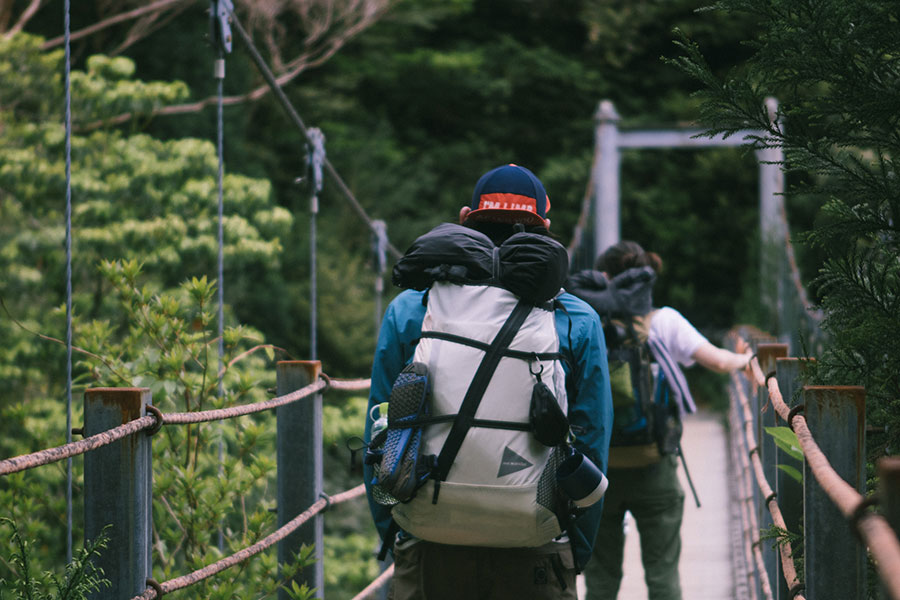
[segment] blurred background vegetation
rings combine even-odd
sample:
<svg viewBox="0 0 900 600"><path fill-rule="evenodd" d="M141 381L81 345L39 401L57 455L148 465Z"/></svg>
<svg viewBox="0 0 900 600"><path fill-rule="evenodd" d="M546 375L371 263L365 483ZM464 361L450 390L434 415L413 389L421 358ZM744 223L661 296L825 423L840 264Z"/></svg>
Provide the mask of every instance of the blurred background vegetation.
<svg viewBox="0 0 900 600"><path fill-rule="evenodd" d="M288 75L284 90L307 125L322 129L328 158L369 215L386 222L389 241L401 251L436 223L455 219L481 173L506 161L526 165L541 177L552 199L552 230L565 245L571 240L590 176L594 147L594 114L601 99L613 100L625 128L696 126L728 102L755 103L768 93L795 103L836 88L810 78L797 87L785 73L808 50L786 44L792 34L816 36L795 26L780 42L788 54L776 74L753 62L791 8L789 3L728 2L714 11L695 0L248 0L237 2L237 12L275 73ZM85 386L147 385L158 402L178 402L196 382L166 383L179 368L177 358L142 354L158 330L136 326L136 306L170 306L158 318L172 326L194 313L199 335L214 336L192 289L214 283L216 268L216 108L208 4L191 0L152 3L99 1L72 3L72 151L74 343L123 366L121 377L83 355L76 356L76 409ZM15 0L0 4L0 360L0 458L64 443L65 346L35 335L64 339L64 178L62 6ZM239 38L226 58L224 127L226 324L232 329L228 353L267 343L274 351L237 364L229 376L226 403L246 401L272 385L275 359L310 357L310 192L305 168L306 141L272 97ZM757 169L750 149L624 151L622 174L622 237L636 240L665 259L654 302L675 306L716 344L735 323L770 327L772 317L760 309ZM330 377L368 377L375 338L375 264L370 230L326 175L318 219L318 356ZM23 536L34 540L42 566L58 569L64 553L64 468L58 465L0 480L0 505L11 508ZM265 417L224 434L198 432L238 450L248 478L206 483L235 524L256 513L259 528L271 527L274 467L258 456L272 456L273 424ZM374 530L363 507L329 512L325 594L348 598L376 575ZM343 440L362 433L364 399L326 395L326 492L336 492L358 483L359 474L350 470ZM813 187L818 165L804 162L788 175L787 210L792 236L841 221L822 209L835 195ZM808 284L848 240L795 244L801 277ZM264 597L274 589L257 581L272 566L205 590L206 597ZM156 562L160 581L181 567L215 559L215 550L187 552L174 537L169 542L183 555ZM721 377L689 373L701 403L721 404ZM669 60L686 52L674 43L676 29L700 49L696 69L675 67ZM821 2L827 12L871 5L884 7L879 18L896 26L896 11L883 2ZM696 95L720 81L748 81L753 94ZM895 376L872 380L863 368L852 381L880 385L883 398L896 391ZM158 460L185 461L179 439L170 439ZM876 47L881 33L865 29L858 37ZM171 552L164 525L154 551ZM831 282L812 290L814 302L822 302ZM751 117L733 111L731 124L753 124ZM895 118L885 123L886 140L897 135ZM840 37L840 14L828 34ZM847 352L862 342L857 330ZM173 516L159 506L158 521ZM863 145L880 157L878 143ZM384 307L396 291L388 284ZM133 19L113 18L135 9ZM885 297L897 286L891 275Z"/></svg>

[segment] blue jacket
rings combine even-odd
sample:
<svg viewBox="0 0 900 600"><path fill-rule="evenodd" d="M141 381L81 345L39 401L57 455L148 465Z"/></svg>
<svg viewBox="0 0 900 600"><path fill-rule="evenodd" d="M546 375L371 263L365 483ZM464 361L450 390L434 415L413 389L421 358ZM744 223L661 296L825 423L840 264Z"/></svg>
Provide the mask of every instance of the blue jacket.
<svg viewBox="0 0 900 600"><path fill-rule="evenodd" d="M564 361L571 430L576 434L575 446L606 473L613 414L605 343L599 319L595 311L585 302L567 292L558 297L566 310L557 310L555 316L562 354L574 362L571 366ZM387 308L382 324L374 356L368 414L374 405L389 400L393 382L404 366L411 362L421 331L425 310L423 303L424 292L407 290L400 293ZM590 557L599 523L603 502L599 502L579 516L568 532L571 539L578 568L582 569ZM371 466L365 466L364 475L369 503L379 535L383 538L391 520L390 508L374 502L370 487L373 475ZM364 438L367 444L371 438L371 420L366 418Z"/></svg>

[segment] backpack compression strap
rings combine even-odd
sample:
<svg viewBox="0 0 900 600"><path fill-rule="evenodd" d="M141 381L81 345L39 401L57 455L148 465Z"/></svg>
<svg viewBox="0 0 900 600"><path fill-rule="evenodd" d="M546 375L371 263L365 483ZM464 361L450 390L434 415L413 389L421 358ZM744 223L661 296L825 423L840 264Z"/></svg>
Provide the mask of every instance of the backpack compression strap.
<svg viewBox="0 0 900 600"><path fill-rule="evenodd" d="M455 420L438 457L436 466L432 476L435 481L435 486L433 502L436 502L440 482L445 480L469 429L475 422L475 414L486 389L501 358L532 309L531 305L520 300L500 329L487 350L467 390Z"/></svg>
<svg viewBox="0 0 900 600"><path fill-rule="evenodd" d="M426 338L437 339L451 342L476 348L486 352L490 349L490 345L483 342L462 336L445 332L428 330L421 333L420 338ZM559 352L546 352L540 353L517 350L507 348L502 350L502 355L528 361L536 360L545 361L562 359L563 355Z"/></svg>

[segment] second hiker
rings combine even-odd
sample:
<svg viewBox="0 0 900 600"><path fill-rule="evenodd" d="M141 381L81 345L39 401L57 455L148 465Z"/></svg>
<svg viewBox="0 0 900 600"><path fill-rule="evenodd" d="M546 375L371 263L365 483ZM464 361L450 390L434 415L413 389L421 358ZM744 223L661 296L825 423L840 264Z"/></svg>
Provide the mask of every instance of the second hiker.
<svg viewBox="0 0 900 600"><path fill-rule="evenodd" d="M680 367L697 364L722 373L748 367L752 352L744 345L736 353L713 345L673 307L652 308L652 288L663 261L633 241L622 241L608 248L596 260L596 270L583 271L570 277L565 289L589 302L602 318L609 352L614 410L614 422L609 459L609 486L593 559L585 572L589 600L616 600L621 581L624 544L623 522L626 510L632 513L639 529L641 553L650 600L681 600L678 568L681 546L680 530L685 496L677 476L677 457L680 452L681 418L697 410Z"/></svg>

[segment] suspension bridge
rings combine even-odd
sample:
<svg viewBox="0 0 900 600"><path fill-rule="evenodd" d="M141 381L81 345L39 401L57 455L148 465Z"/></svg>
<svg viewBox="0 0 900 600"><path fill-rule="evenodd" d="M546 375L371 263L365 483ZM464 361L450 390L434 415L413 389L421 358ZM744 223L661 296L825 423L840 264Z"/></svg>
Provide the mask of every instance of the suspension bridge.
<svg viewBox="0 0 900 600"><path fill-rule="evenodd" d="M332 390L366 392L368 379L342 380L326 377L313 352L310 361L279 363L277 396L264 402L196 412L161 412L146 388L99 388L86 391L84 439L0 461L0 477L67 460L71 494L71 459L84 456L85 538L96 537L109 523L114 525L110 551L99 559L113 589L97 597L153 600L191 587L277 547L280 561L306 543L315 546L316 565L297 574L297 579L322 590L322 522L332 510L365 511L362 485L329 494L322 489L322 396ZM866 491L864 392L861 388L820 388L802 385L803 360L791 357L789 346L760 331L737 327L731 334L749 341L756 352L749 371L731 376L727 417L702 413L687 419L684 450L692 469L691 474L702 506L686 505L681 572L686 598L733 598L744 600L795 598L865 598L868 557L872 557L885 597L900 600L900 550L896 530L900 521L900 457L885 457L876 466L881 488L871 495ZM151 453L154 435L164 428L237 419L265 411L276 411L278 423L278 528L249 546L191 572L161 582L154 579L150 536L153 494ZM592 214L618 215L618 154L622 148L734 145L761 138L762 132L747 131L731 140L716 138L700 141L696 131L620 132L614 107L608 102L600 104L595 162L578 226L569 248L573 263L618 239L618 218L590 221ZM307 138L318 191L326 173L377 237L382 252L400 256L377 221L370 218L322 151L322 138L305 125L227 3L219 3L220 58L230 49L232 25L289 117ZM791 279L772 283L783 294L792 281L799 306L809 306L794 263L781 196L783 181L776 148L766 147L760 154L761 225L764 235L780 244ZM620 599L646 598L633 522L628 525L625 574ZM784 452L765 428L780 426L793 430L803 456L802 485L783 473ZM390 566L354 598L379 598L392 576ZM68 278L67 327L68 367L67 396L71 406L71 282ZM776 532L803 530L803 574L795 568L796 541ZM219 240L221 249L222 189L221 90L219 86ZM67 263L71 260L70 160L67 155ZM776 544L763 538L762 531L775 532ZM311 315L315 337L315 297ZM298 469L296 456L308 457ZM222 295L219 287L220 340ZM774 118L774 100L767 106Z"/></svg>

